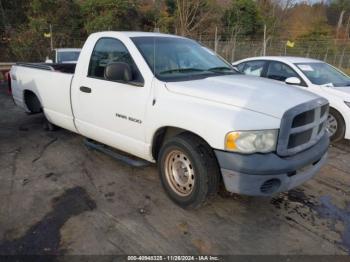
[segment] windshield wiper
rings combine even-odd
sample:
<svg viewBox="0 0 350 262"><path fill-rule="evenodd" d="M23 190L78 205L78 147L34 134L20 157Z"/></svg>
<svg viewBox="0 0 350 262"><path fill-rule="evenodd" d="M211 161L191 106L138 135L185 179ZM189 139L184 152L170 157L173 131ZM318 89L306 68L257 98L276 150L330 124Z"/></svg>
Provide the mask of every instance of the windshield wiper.
<svg viewBox="0 0 350 262"><path fill-rule="evenodd" d="M173 69L160 72L159 74L165 74L177 72L179 73L188 72L202 72L206 70L195 68L176 68L178 69Z"/></svg>
<svg viewBox="0 0 350 262"><path fill-rule="evenodd" d="M213 72L218 71L222 71L226 70L225 71L229 70L230 71L236 71L232 68L228 67L212 67L214 68L209 68L208 71L212 71Z"/></svg>

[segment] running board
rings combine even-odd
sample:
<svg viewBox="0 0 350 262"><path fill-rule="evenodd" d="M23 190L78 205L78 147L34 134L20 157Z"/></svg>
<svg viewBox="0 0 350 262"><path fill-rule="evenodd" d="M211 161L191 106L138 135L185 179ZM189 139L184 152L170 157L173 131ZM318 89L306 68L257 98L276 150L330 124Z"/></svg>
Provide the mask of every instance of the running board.
<svg viewBox="0 0 350 262"><path fill-rule="evenodd" d="M90 139L84 139L84 144L89 148L103 153L115 159L133 167L145 167L151 165L149 164L151 163L133 156L129 156L118 152L110 147L107 146Z"/></svg>

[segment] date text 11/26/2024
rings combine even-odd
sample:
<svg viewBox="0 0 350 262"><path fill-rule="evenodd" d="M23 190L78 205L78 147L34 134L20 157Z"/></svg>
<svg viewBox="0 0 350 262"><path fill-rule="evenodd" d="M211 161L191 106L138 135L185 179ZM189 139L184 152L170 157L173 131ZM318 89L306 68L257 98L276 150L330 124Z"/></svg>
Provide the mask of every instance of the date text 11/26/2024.
<svg viewBox="0 0 350 262"><path fill-rule="evenodd" d="M210 256L206 255L200 256L181 256L171 255L167 256L157 255L155 256L128 256L127 259L129 261L220 261L220 258L217 256Z"/></svg>

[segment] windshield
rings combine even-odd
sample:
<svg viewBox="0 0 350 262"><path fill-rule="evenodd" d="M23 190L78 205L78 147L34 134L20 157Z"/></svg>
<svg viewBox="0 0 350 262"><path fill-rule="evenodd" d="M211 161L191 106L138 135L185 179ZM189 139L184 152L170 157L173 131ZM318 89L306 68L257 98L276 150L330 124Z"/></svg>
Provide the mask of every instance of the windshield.
<svg viewBox="0 0 350 262"><path fill-rule="evenodd" d="M328 64L320 62L321 63L301 63L295 64L306 76L313 84L318 85L326 85L330 86L339 87L350 86L350 78L344 74Z"/></svg>
<svg viewBox="0 0 350 262"><path fill-rule="evenodd" d="M165 81L177 81L197 79L224 74L233 74L237 73L231 65L216 55L214 52L192 40L184 38L166 37L133 37L132 40L138 48L154 74L159 79Z"/></svg>
<svg viewBox="0 0 350 262"><path fill-rule="evenodd" d="M57 57L57 63L72 62L76 62L78 60L80 53L80 51L66 51L64 52L58 52Z"/></svg>

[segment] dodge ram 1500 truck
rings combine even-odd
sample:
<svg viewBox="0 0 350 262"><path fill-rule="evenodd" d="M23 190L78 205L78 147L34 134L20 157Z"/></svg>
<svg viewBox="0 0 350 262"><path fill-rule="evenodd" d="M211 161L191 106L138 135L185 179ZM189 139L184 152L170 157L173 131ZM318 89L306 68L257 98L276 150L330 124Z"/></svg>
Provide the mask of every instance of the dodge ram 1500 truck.
<svg viewBox="0 0 350 262"><path fill-rule="evenodd" d="M328 101L304 90L258 78L243 75L235 71L232 66L209 49L192 40L183 37L154 33L130 32L102 32L89 35L76 65L68 64L16 64L11 70L13 99L17 105L32 113L44 113L48 122L148 161L158 163L160 178L165 191L172 200L184 208L198 207L210 196L217 192L221 177L228 191L246 195L267 196L296 187L314 176L325 162L329 141L325 128L328 111Z"/></svg>

